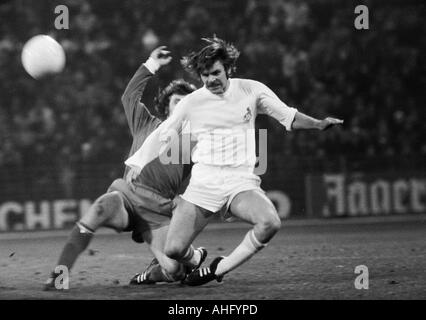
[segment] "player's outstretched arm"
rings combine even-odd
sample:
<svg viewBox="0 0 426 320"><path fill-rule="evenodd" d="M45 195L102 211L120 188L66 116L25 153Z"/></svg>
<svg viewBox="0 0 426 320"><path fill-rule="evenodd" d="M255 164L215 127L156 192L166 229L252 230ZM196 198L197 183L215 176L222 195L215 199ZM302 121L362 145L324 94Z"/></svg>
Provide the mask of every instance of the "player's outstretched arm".
<svg viewBox="0 0 426 320"><path fill-rule="evenodd" d="M182 130L186 117L187 106L182 101L177 104L174 111L170 117L163 122L150 134L139 149L129 158L125 162L126 165L132 168L132 176L137 176L142 170L144 166L162 154L178 137Z"/></svg>
<svg viewBox="0 0 426 320"><path fill-rule="evenodd" d="M161 129L161 125L151 133L146 139L140 148L130 157L124 163L132 169L129 172L126 177L126 181L130 182L136 178L140 173L145 165L149 163L159 155L160 151L159 135Z"/></svg>
<svg viewBox="0 0 426 320"><path fill-rule="evenodd" d="M289 130L294 129L314 129L325 130L333 126L343 124L343 120L329 117L322 120L319 120L297 111L297 109L289 107L275 95L272 90L263 84L257 81L250 84L257 90L258 98L257 105L259 109L259 113L264 113L276 119Z"/></svg>
<svg viewBox="0 0 426 320"><path fill-rule="evenodd" d="M147 61L140 66L128 84L123 94L121 99L125 112L129 127L130 127L132 135L136 132L138 128L142 127L146 120L154 118L144 104L140 102L142 96L145 88L149 80L161 67L170 63L172 58L167 56L170 52L166 50L166 46L161 46L152 51Z"/></svg>
<svg viewBox="0 0 426 320"><path fill-rule="evenodd" d="M313 129L326 130L332 127L332 126L339 125L343 124L344 121L336 118L328 117L322 120L319 120L304 114L300 112L297 112L295 116L294 120L292 124L292 129Z"/></svg>

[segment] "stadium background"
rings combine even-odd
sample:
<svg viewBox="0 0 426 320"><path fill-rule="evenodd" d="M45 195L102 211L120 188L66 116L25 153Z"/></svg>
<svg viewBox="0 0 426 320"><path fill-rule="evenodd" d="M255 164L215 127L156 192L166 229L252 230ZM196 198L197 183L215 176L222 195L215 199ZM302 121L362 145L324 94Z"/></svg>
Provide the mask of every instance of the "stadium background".
<svg viewBox="0 0 426 320"><path fill-rule="evenodd" d="M175 59L151 81L142 99L150 108L157 91L177 76L193 81L181 70L179 57L200 46L200 38L215 34L234 43L242 52L236 76L255 79L267 84L288 104L318 118L330 115L345 119L345 127L325 132L286 132L274 119L258 117L257 128L268 128L268 170L262 177L263 187L280 207L282 215L289 218L379 215L408 215L426 212L426 148L424 119L425 57L426 26L424 5L414 1L347 1L325 0L282 1L278 0L190 1L157 0L91 1L84 0L2 1L0 8L0 233L5 231L68 228L96 196L104 192L111 181L124 173L123 161L127 156L131 141L120 98L131 76L156 45L167 45ZM21 46L32 36L40 33L50 34L60 42L66 50L67 62L64 73L37 82L26 74L20 63ZM370 30L354 29L354 7L359 4L369 6ZM69 9L69 30L55 30L56 5L66 5Z"/></svg>

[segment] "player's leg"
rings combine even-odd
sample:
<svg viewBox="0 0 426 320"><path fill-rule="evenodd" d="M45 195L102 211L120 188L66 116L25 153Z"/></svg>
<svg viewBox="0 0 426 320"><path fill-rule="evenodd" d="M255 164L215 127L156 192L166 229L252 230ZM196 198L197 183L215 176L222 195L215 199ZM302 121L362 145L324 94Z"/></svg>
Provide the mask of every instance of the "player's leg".
<svg viewBox="0 0 426 320"><path fill-rule="evenodd" d="M89 244L95 231L102 226L111 228L117 231L121 231L127 226L128 220L128 215L124 207L123 200L119 192L115 191L100 196L91 206L84 216L77 222L70 235L59 259L58 265L63 265L70 269L71 269L79 254L85 250Z"/></svg>
<svg viewBox="0 0 426 320"><path fill-rule="evenodd" d="M188 276L185 283L189 285L201 285L215 279L220 281L225 274L236 268L248 260L255 254L267 245L269 241L281 227L281 222L273 204L261 190L244 191L236 195L231 202L230 209L233 215L247 222L251 223L253 227L246 235L243 240L233 251L229 256L216 258L211 264L209 268L203 268L195 271Z"/></svg>
<svg viewBox="0 0 426 320"><path fill-rule="evenodd" d="M130 216L134 221L134 228L132 238L143 239L138 242L144 242L148 244L155 257L152 263L142 272L137 274L131 279L130 284L150 284L158 282L172 282L183 279L186 274L193 270L172 259L165 254L165 248L169 225L173 216L172 212L180 199L173 200L162 198L148 190L142 188L138 188L134 198L128 193L129 200L133 202L134 211L129 212ZM203 262L207 254L206 250L203 248L194 249L190 246L189 252L196 252L191 256L198 261L197 267Z"/></svg>
<svg viewBox="0 0 426 320"><path fill-rule="evenodd" d="M217 276L222 276L239 266L249 259L260 250L265 247L270 240L277 232L281 226L281 221L272 202L261 190L250 190L239 193L231 202L230 209L233 215L247 222L251 223L253 227L246 235L238 247L228 256L221 260L218 264L215 272Z"/></svg>
<svg viewBox="0 0 426 320"><path fill-rule="evenodd" d="M160 282L172 282L180 280L185 277L184 266L177 261L169 258L164 252L165 244L169 226L166 225L159 228L148 230L143 232L143 239L149 246L155 258L156 263L151 263L144 272L135 275L130 282L132 284L150 284Z"/></svg>
<svg viewBox="0 0 426 320"><path fill-rule="evenodd" d="M127 227L129 220L128 214L125 208L122 194L117 191L112 191L103 195L97 199L95 201L84 216L79 220L78 224L90 230L94 231L101 227L107 227L115 230L119 232L123 230Z"/></svg>
<svg viewBox="0 0 426 320"><path fill-rule="evenodd" d="M197 235L201 232L211 219L213 216L213 212L203 209L179 197L176 200L177 204L174 210L166 240L164 249L164 253L170 258L178 261L190 267L197 267L202 259L202 252L194 249L191 245Z"/></svg>
<svg viewBox="0 0 426 320"><path fill-rule="evenodd" d="M103 226L111 228L117 231L122 231L127 227L128 221L128 215L124 205L122 197L120 193L116 191L112 191L101 196L91 205L89 209L84 215L76 224L72 230L62 251L56 266L65 266L70 271L78 257L88 246L95 232L99 227ZM56 276L55 270L54 270L46 283L45 289L53 288L53 282Z"/></svg>

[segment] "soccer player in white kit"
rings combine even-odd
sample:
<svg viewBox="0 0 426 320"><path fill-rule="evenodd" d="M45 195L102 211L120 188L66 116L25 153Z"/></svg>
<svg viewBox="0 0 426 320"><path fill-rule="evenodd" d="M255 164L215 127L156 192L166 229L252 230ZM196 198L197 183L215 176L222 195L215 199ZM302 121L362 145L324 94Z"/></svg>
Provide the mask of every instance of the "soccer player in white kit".
<svg viewBox="0 0 426 320"><path fill-rule="evenodd" d="M221 281L223 276L249 259L266 245L281 227L281 221L272 202L268 199L260 186L260 179L254 172L256 160L254 127L256 115L260 113L267 114L279 121L288 131L295 129L326 129L344 121L333 118L318 120L308 116L286 105L265 84L252 80L231 78L239 52L234 46L215 37L207 40L209 44L198 52L194 52L183 58L182 63L185 69L200 76L204 86L183 98L176 107L174 113L155 130L146 140L143 145L132 157L127 160L126 164L137 169L141 169L159 154L161 148L169 145L171 139L182 131L182 127L189 128L197 143L191 157L194 163L190 182L173 213L165 246L166 255L178 261L198 260L190 246L195 238L207 224L215 212L229 212L254 226L229 256L215 258L209 267L193 271L185 280L186 284L194 286L203 284L213 280Z"/></svg>

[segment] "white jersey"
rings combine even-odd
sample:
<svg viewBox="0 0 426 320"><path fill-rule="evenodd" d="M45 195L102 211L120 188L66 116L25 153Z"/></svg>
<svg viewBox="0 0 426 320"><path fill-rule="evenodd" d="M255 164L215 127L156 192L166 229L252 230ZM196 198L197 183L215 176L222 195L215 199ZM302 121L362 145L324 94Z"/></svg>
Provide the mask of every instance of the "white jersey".
<svg viewBox="0 0 426 320"><path fill-rule="evenodd" d="M230 79L230 85L224 94L218 95L212 93L205 87L198 89L181 100L170 117L159 126L154 135L157 139L147 139L141 149L139 154L144 156L145 160L138 159L137 155L132 159L128 159L125 164L143 167L149 160L146 156L150 149L146 144L158 148L152 140L167 142L174 135L182 131L183 126L190 131L197 144L192 154L192 162L208 165L238 167L242 166L247 167L249 171L253 170L256 162L255 141L255 119L258 113L263 113L269 115L279 121L287 130L291 130L291 126L297 110L288 106L283 102L266 86L258 81L243 79Z"/></svg>

